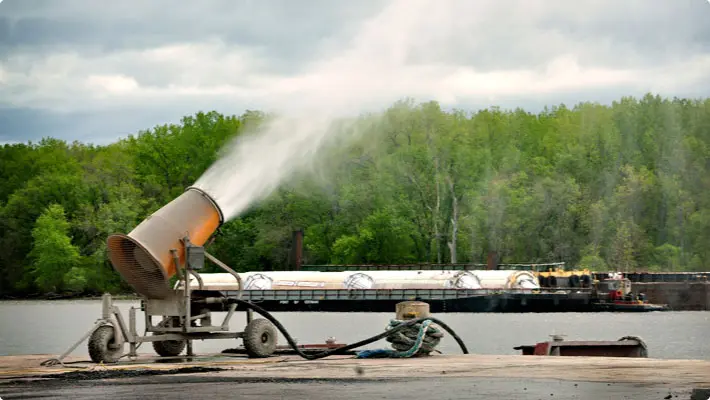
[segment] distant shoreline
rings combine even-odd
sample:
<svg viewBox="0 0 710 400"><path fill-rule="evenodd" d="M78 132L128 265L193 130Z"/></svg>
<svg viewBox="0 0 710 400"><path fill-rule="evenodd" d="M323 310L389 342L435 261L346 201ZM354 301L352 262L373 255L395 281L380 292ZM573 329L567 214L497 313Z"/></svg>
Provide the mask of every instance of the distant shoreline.
<svg viewBox="0 0 710 400"><path fill-rule="evenodd" d="M37 295L20 297L4 296L0 296L0 302L11 301L38 301L73 300L101 300L102 295L63 295L54 294L50 295ZM112 292L111 296L113 300L141 300L140 296L133 294L113 294Z"/></svg>

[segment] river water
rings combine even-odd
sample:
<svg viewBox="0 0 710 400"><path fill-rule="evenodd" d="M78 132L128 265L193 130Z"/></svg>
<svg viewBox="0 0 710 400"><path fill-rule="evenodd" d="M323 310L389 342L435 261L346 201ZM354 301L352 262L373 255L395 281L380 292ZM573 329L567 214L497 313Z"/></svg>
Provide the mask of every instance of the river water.
<svg viewBox="0 0 710 400"><path fill-rule="evenodd" d="M551 334L566 334L565 340L614 340L627 335L639 336L648 344L649 357L671 359L710 359L710 344L707 333L710 329L710 312L686 312L618 313L527 313L523 314L455 313L433 315L451 326L466 344L470 353L485 354L518 354L514 346L548 340ZM61 354L90 329L101 314L101 302L97 300L75 300L71 301L0 301L0 355L35 354ZM394 315L394 313L273 313L299 343L324 343L327 338L334 337L338 343L350 343L381 333ZM196 353L218 352L241 344L241 340L223 339L193 342ZM447 335L438 348L448 354L461 353L456 342ZM245 324L245 313L237 312L229 323L232 330L242 330ZM139 301L114 301L122 311L127 323L129 307L139 307ZM86 343L82 343L72 354L87 355ZM137 324L139 332L143 332L143 313L137 312ZM390 347L383 339L364 348ZM220 324L226 313L215 313L212 324ZM152 347L147 342L139 349L139 353L152 353ZM285 340L281 337L279 343L286 344Z"/></svg>

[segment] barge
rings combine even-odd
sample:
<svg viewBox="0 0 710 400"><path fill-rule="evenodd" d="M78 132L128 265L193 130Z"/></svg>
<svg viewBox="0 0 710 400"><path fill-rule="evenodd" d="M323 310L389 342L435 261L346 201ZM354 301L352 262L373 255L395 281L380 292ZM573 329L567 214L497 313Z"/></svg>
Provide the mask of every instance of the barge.
<svg viewBox="0 0 710 400"><path fill-rule="evenodd" d="M243 282L238 282L229 274L201 274L200 280L190 279L191 290L205 297L235 297L241 292L242 298L272 312L386 312L402 301L423 301L430 304L433 313L449 313L604 312L643 312L668 310L666 305L648 304L643 293L633 293L629 279L614 273L600 280L591 280L589 271L549 271L543 272L510 269L506 270L401 270L281 271L259 271L242 273ZM181 290L177 284L174 289Z"/></svg>
<svg viewBox="0 0 710 400"><path fill-rule="evenodd" d="M591 291L500 291L480 289L377 289L343 290L295 289L293 290L245 290L241 292L242 299L249 301L271 312L388 312L398 303L404 301L422 301L430 304L432 313L522 313L628 311L662 311L668 309L663 306L650 306L646 304L639 304L635 307L610 303L601 303L593 295ZM201 296L216 296L233 297L238 291L207 291L193 290L195 294Z"/></svg>

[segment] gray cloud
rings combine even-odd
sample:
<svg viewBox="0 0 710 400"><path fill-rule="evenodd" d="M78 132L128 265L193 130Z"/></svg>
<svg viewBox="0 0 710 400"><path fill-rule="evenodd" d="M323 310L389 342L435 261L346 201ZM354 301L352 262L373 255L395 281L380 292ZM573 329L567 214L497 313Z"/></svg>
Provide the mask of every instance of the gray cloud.
<svg viewBox="0 0 710 400"><path fill-rule="evenodd" d="M0 108L0 144L7 143L31 141L35 143L46 137L59 137L70 141L77 140L82 142L98 144L107 144L117 137L124 137L141 129L149 127L154 122L155 116L139 118L134 114L132 119L122 119L108 112L97 112L85 113L79 112L64 114L40 110L21 108ZM148 124L140 127L140 121ZM106 125L107 120L112 122Z"/></svg>
<svg viewBox="0 0 710 400"><path fill-rule="evenodd" d="M88 52L110 52L142 49L178 43L193 43L216 38L243 47L257 48L275 61L296 63L317 55L321 46L327 46L327 41L347 33L360 20L376 12L382 1L366 0L351 3L345 8L342 3L325 0L308 0L296 2L286 0L258 1L240 1L220 0L180 3L162 0L143 2L138 1L104 2L73 0L59 2L38 0L9 1L0 10L0 50L4 53L15 50L48 52L54 49L77 49Z"/></svg>
<svg viewBox="0 0 710 400"><path fill-rule="evenodd" d="M595 1L527 0L484 1L362 0L351 2L328 0L262 0L178 2L164 0L108 2L85 0L4 0L0 6L0 141L28 140L46 136L102 142L203 110L239 113L245 109L373 109L405 96L440 100L443 104L477 108L493 105L538 109L546 104L589 100L607 102L624 95L639 95L649 91L671 96L700 96L710 92L710 4L702 0L599 0Z"/></svg>
<svg viewBox="0 0 710 400"><path fill-rule="evenodd" d="M485 70L522 67L540 67L552 58L573 51L584 65L597 66L633 67L666 62L670 59L691 57L701 52L710 53L710 5L697 0L630 0L564 1L552 0L509 1L503 0L486 8L483 13L477 14L482 7L477 2L457 3L457 9L461 14L471 16L474 23L457 23L437 28L453 39L451 46L433 48L424 42L411 57L419 62L435 60L454 63L463 63ZM431 25L428 29L438 29Z"/></svg>

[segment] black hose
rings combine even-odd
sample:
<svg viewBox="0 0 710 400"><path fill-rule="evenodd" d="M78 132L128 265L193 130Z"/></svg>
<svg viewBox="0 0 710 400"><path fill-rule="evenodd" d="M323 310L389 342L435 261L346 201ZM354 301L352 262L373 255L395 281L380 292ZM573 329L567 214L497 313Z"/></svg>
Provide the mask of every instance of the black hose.
<svg viewBox="0 0 710 400"><path fill-rule="evenodd" d="M245 300L231 298L224 301L229 304L234 303L243 305L246 307L255 311L276 326L285 338L293 350L300 356L309 360L313 360L343 353L356 348L375 342L409 326L422 322L426 320L430 320L440 326L449 333L450 333L459 345L464 355L469 353L464 343L458 335L447 325L443 322L435 318L431 317L422 318L407 320L400 324L384 332L366 339L338 348L314 354L309 354L302 351L282 324L272 316L269 312L258 306Z"/></svg>

